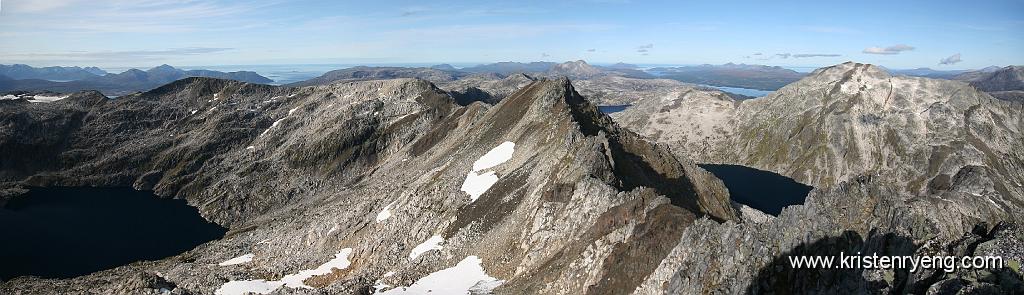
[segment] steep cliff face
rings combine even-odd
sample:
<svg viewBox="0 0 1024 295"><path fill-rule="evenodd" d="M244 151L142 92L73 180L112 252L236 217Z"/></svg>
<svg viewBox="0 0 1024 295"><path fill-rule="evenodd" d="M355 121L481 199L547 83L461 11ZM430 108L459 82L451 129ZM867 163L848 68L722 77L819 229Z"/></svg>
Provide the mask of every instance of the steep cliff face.
<svg viewBox="0 0 1024 295"><path fill-rule="evenodd" d="M35 166L18 173L31 176L23 181L35 185L133 185L189 200L204 216L232 228L226 237L181 255L159 261L139 263L68 280L15 279L0 286L4 292L50 290L143 293L170 286L184 292L228 294L241 288L270 288L285 292L302 291L304 285L330 293L362 293L375 286L418 286L430 273L474 263L493 279L476 288L508 293L620 293L635 290L674 246L686 227L696 219L738 220L722 183L690 162L618 126L574 90L568 80L544 80L531 83L494 106L476 103L462 108L441 91L422 80L392 80L343 83L301 88L283 88L209 79L186 79L143 94L96 102L96 106L66 120L78 122L79 128L54 138L70 142L47 153L63 160L55 166ZM70 98L50 105L19 105L19 112L63 114L81 99ZM29 121L10 124L15 135L28 132ZM251 253L251 262L218 264ZM0 146L9 147L15 140L5 139ZM18 181L20 177L12 174L5 180Z"/></svg>

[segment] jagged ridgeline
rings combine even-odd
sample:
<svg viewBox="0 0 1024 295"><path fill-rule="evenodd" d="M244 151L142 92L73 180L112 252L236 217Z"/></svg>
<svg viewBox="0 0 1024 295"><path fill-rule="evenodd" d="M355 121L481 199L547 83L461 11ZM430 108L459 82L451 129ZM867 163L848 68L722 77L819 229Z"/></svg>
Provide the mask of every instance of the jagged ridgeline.
<svg viewBox="0 0 1024 295"><path fill-rule="evenodd" d="M189 201L206 218L230 229L225 237L167 259L135 263L71 279L19 278L0 284L0 293L158 293L241 294L247 292L354 294L380 293L615 294L854 292L919 292L961 287L1019 291L1022 232L1012 217L1021 212L1020 177L1008 172L1021 165L1021 106L997 101L966 86L946 103L965 108L938 108L934 111L977 113L992 104L1000 120L943 121L944 127L971 123L970 134L997 134L1004 140L986 145L999 163L963 157L940 167L941 174L971 165L977 173L953 176L940 193L924 194L876 174L834 173L819 180L767 163L789 163L789 156L765 157L751 134L726 144L707 144L707 153L697 153L686 143L654 143L644 126L636 127L647 138L618 125L574 89L567 79L514 78L503 84L523 84L515 92L460 102L424 80L402 79L334 83L307 87L278 87L206 78L187 78L144 93L109 99L95 92L80 92L54 102L0 101L0 178L8 186L130 186ZM901 270L797 271L784 264L786 255L871 251L890 254L953 255L984 253L1012 258L1019 267L975 272L908 272ZM763 168L816 185L804 204L787 207L777 217L756 215L731 202L722 182L687 158L724 159L733 152L738 160L717 162ZM715 99L717 106L765 110L794 98L795 89L834 98L846 88L832 94L809 88L827 69L763 99L740 103L719 92L695 89L679 92ZM725 116L720 119L738 126L788 126L792 111L763 111L761 116ZM799 141L786 146L788 155L833 150L844 143L813 145ZM945 137L928 129L907 134L902 125L891 131L901 136ZM873 92L838 98L848 104L878 99ZM840 121L813 121L799 126L843 126ZM678 112L690 99L668 104L664 113ZM949 148L978 146L968 141L949 140ZM995 183L1018 186L1001 194ZM831 167L821 159L809 156L822 170ZM830 114L849 110L840 104L828 108ZM926 167L927 161L906 161L913 167ZM921 94L907 94L907 101L920 101Z"/></svg>

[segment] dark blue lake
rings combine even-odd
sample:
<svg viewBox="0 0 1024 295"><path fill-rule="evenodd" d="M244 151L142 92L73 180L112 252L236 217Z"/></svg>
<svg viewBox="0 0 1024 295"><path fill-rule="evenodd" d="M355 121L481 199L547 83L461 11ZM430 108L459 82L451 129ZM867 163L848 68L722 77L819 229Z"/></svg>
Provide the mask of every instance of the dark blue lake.
<svg viewBox="0 0 1024 295"><path fill-rule="evenodd" d="M603 113L608 114L624 111L627 108L631 106L632 105L609 105L607 106L598 106L599 110Z"/></svg>
<svg viewBox="0 0 1024 295"><path fill-rule="evenodd" d="M803 204L807 195L813 187L805 185L787 177L775 173L738 165L700 164L700 167L710 172L723 181L730 194L732 200L759 210L765 213L777 216L783 208L790 205Z"/></svg>
<svg viewBox="0 0 1024 295"><path fill-rule="evenodd" d="M180 254L201 244L222 237L227 230L203 219L195 208L188 206L185 201L160 198L150 192L138 191L128 188L80 188L33 188L27 193L10 200L0 211L0 279L5 280L20 276L29 275L51 278L65 278L78 276L142 260L154 260Z"/></svg>

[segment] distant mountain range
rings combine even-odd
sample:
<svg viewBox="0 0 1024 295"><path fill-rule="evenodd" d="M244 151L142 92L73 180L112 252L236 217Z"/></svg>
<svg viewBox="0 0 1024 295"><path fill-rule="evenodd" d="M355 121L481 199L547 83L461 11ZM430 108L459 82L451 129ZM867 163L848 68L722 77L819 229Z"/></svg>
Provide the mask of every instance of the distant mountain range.
<svg viewBox="0 0 1024 295"><path fill-rule="evenodd" d="M1008 66L991 72L981 73L976 76L965 76L960 78L969 78L970 84L979 90L984 91L997 98L1005 100L1024 102L1024 66Z"/></svg>
<svg viewBox="0 0 1024 295"><path fill-rule="evenodd" d="M1004 67L991 66L976 70L936 70L928 68L923 68L904 70L888 70L891 74L899 75L964 81L969 83L977 89L985 92L997 98L1012 101L1024 101L1024 66L1010 66Z"/></svg>
<svg viewBox="0 0 1024 295"><path fill-rule="evenodd" d="M358 81L403 78L415 78L427 80L436 83L442 83L449 82L466 77L482 75L493 75L496 80L516 74L524 74L537 77L568 77L574 79L588 79L615 76L646 79L656 77L643 71L631 68L623 63L617 67L606 67L591 65L581 60L562 63L542 62L521 63L517 62L503 62L481 65L459 69L447 64L442 64L429 67L373 67L361 66L331 71L315 78L286 85L287 86L299 86L322 85L342 81Z"/></svg>
<svg viewBox="0 0 1024 295"><path fill-rule="evenodd" d="M733 87L773 91L803 78L807 74L776 66L735 64L659 67L643 70L637 65L621 63L603 66L590 64L582 60L561 63L549 62L502 62L459 68L446 63L427 67L378 67L360 66L330 71L318 77L285 85L294 87L329 84L341 81L359 81L404 78L416 78L452 86L467 95L475 92L454 82L463 79L494 82L519 74L540 78L566 77L579 81L609 77L618 77L640 79L669 79L687 83L724 87ZM225 72L206 70L181 70L168 65L163 65L147 70L131 69L114 75L95 67L54 67L36 68L25 65L0 65L0 93L14 91L48 91L66 93L84 90L98 90L107 95L117 96L152 89L164 84L187 77L208 77L266 84L274 81L251 71ZM1020 100L1024 91L1019 73L1013 75L1015 67L1001 68L993 66L977 70L937 70L928 68L906 69L882 69L896 76L912 76L966 81L996 97L1008 100ZM517 77L516 81L530 80ZM520 85L512 82L499 84ZM499 97L506 91L499 91Z"/></svg>
<svg viewBox="0 0 1024 295"><path fill-rule="evenodd" d="M528 63L512 62L499 62L497 63L487 64L464 68L460 70L463 71L473 73L493 73L500 74L529 73L545 72L556 65L558 63L550 62L532 62Z"/></svg>
<svg viewBox="0 0 1024 295"><path fill-rule="evenodd" d="M1000 69L1000 67L994 66L990 66L977 70L937 70L929 68L903 69L885 69L890 73L896 75L911 76L932 78L956 80L970 80L979 76L985 73L989 73Z"/></svg>
<svg viewBox="0 0 1024 295"><path fill-rule="evenodd" d="M712 65L708 64L695 66L669 67L651 68L648 72L660 77L676 80L683 82L716 86L735 87L774 91L784 86L803 78L806 74L776 66L752 65L727 63L722 65Z"/></svg>
<svg viewBox="0 0 1024 295"><path fill-rule="evenodd" d="M376 67L359 66L355 67L330 71L320 76L315 78L285 85L294 87L318 85L323 85L341 81L359 81L404 78L417 78L426 80L437 83L442 82L452 81L465 74L456 71L422 67ZM447 67L440 66L442 69Z"/></svg>
<svg viewBox="0 0 1024 295"><path fill-rule="evenodd" d="M634 65L619 63L609 66L602 66L592 65L582 60L576 60L563 63L545 62L531 62L527 63L515 62L500 62L496 63L479 65L460 69L457 71L472 73L491 73L503 75L507 75L521 73L539 76L564 76L576 79L585 79L603 76L621 76L633 78L653 78L653 76L640 70Z"/></svg>
<svg viewBox="0 0 1024 295"><path fill-rule="evenodd" d="M144 71L136 69L132 69L116 74L107 73L97 68L59 67L35 68L24 65L15 65L11 66L2 66L6 74L0 74L0 92L21 91L49 91L65 93L87 90L97 90L107 95L118 96L152 89L170 82L189 77L205 77L235 80L244 82L266 84L274 81L252 71L223 72L206 70L181 70L168 65L163 65ZM81 77L78 79L57 79L60 78ZM51 81L53 80L71 80L69 81ZM102 72L104 75L95 75Z"/></svg>
<svg viewBox="0 0 1024 295"><path fill-rule="evenodd" d="M37 68L22 64L15 64L11 65L0 65L0 75L13 79L31 79L54 80L62 80L66 81L86 79L101 76L108 74L107 72L96 67L88 67L84 68L78 67L62 67L58 66Z"/></svg>

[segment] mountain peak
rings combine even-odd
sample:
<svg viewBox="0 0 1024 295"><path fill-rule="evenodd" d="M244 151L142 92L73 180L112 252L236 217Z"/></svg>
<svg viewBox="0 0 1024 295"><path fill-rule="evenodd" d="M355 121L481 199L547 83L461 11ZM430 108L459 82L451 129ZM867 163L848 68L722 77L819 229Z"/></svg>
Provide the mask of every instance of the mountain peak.
<svg viewBox="0 0 1024 295"><path fill-rule="evenodd" d="M887 79L891 77L888 71L876 65L870 64L851 62L844 62L844 63L815 70L807 77L812 78L818 77L824 79L839 80L843 82L851 81L851 79L861 82L864 78L879 79Z"/></svg>
<svg viewBox="0 0 1024 295"><path fill-rule="evenodd" d="M162 65L155 67L149 70L175 70L176 68L167 64L162 64Z"/></svg>
<svg viewBox="0 0 1024 295"><path fill-rule="evenodd" d="M735 220L735 212L731 209L727 196L710 192L696 184L693 178L701 176L691 174L695 167L692 163L677 158L665 147L647 141L635 133L621 127L595 105L577 92L569 79L564 76L554 79L541 79L531 83L497 104L491 112L496 115L492 120L500 125L533 126L573 126L577 128L552 128L553 132L570 132L574 129L580 134L552 134L551 137L558 138L582 136L601 143L610 166L610 170L597 173L604 181L622 191L630 191L640 187L650 188L670 199L672 204L699 215L707 215L716 220Z"/></svg>
<svg viewBox="0 0 1024 295"><path fill-rule="evenodd" d="M603 75L606 73L601 69L591 65L582 60L575 61L571 61L555 65L548 72L553 75L560 76L564 76L579 79L587 79Z"/></svg>
<svg viewBox="0 0 1024 295"><path fill-rule="evenodd" d="M437 64L439 65L434 65L430 67L431 69L449 71L455 71L458 69L453 66L449 64Z"/></svg>
<svg viewBox="0 0 1024 295"><path fill-rule="evenodd" d="M146 71L147 73L159 75L177 75L183 71L166 64L165 64L152 68ZM169 80L161 82L165 83L175 80L172 78L166 78Z"/></svg>

